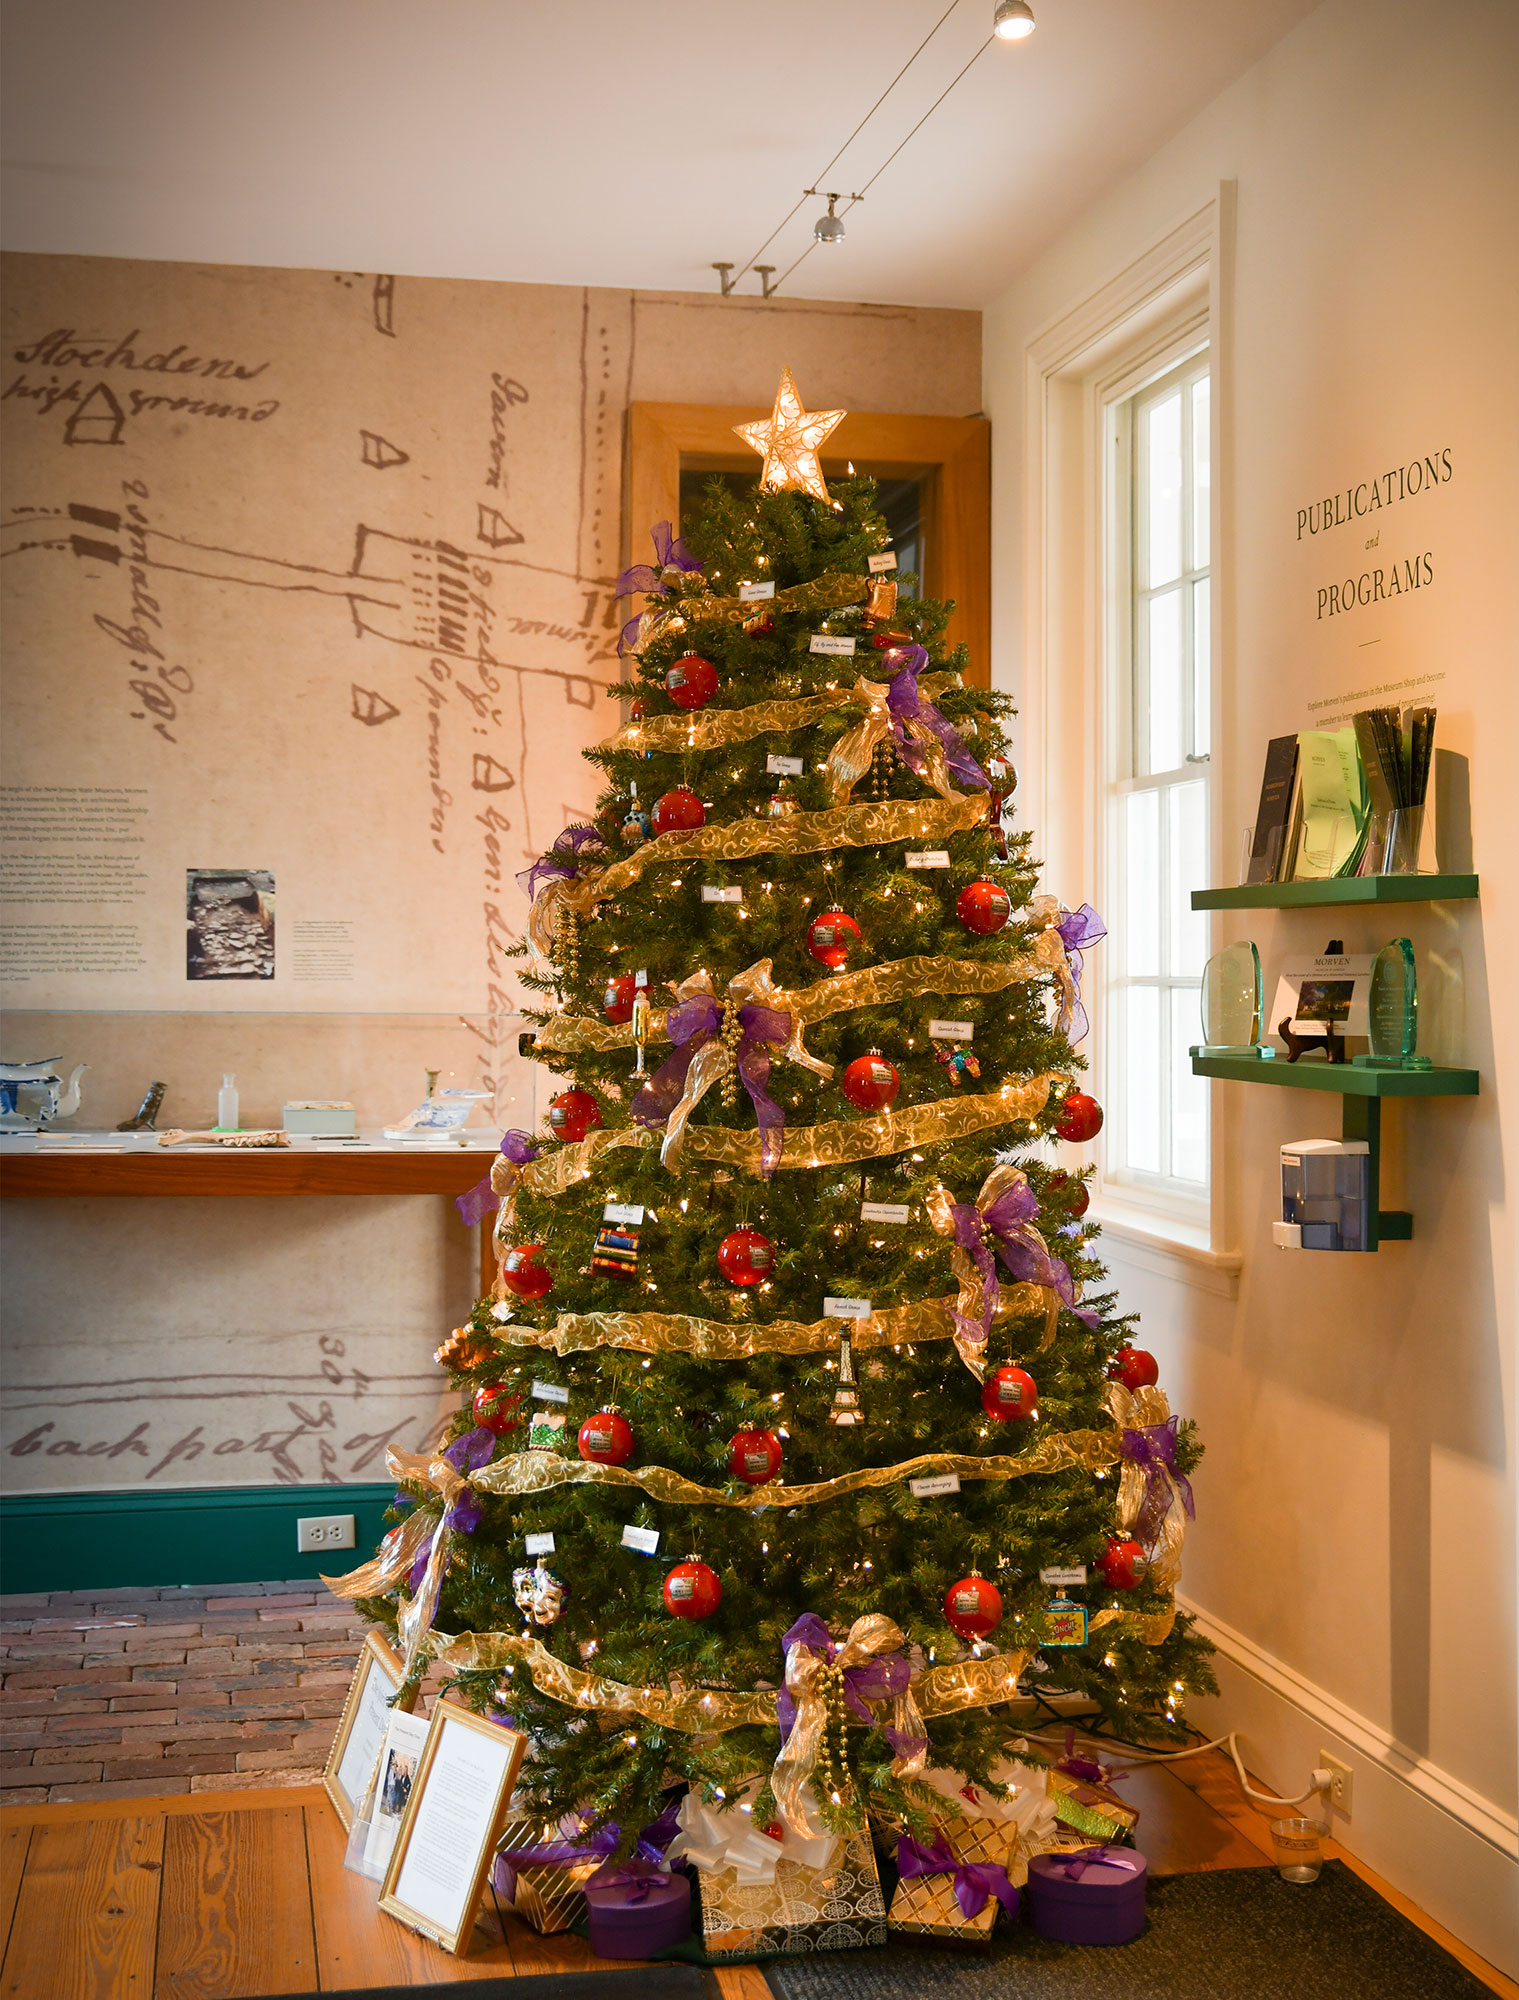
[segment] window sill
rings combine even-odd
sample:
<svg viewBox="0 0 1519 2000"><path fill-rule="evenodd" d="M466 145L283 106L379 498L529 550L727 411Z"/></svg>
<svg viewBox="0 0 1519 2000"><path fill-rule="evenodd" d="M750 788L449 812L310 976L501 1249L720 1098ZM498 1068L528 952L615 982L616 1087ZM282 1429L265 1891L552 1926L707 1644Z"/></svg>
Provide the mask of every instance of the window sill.
<svg viewBox="0 0 1519 2000"><path fill-rule="evenodd" d="M1158 1217L1152 1211L1132 1209L1105 1196L1092 1201L1088 1217L1099 1225L1105 1238L1117 1246L1124 1260L1145 1271L1232 1301L1238 1296L1242 1256L1237 1252L1218 1252L1209 1246L1205 1228Z"/></svg>

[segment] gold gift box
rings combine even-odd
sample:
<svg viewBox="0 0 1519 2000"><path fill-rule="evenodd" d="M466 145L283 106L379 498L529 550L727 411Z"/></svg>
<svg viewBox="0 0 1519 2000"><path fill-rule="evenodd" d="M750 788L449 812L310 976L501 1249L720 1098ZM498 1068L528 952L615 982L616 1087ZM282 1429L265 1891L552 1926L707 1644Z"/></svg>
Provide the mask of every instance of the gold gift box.
<svg viewBox="0 0 1519 2000"><path fill-rule="evenodd" d="M1094 1784L1052 1768L1048 1776L1049 1794L1054 1801L1057 1818L1090 1841L1100 1842L1132 1832L1140 1816L1139 1810L1123 1799L1109 1786Z"/></svg>
<svg viewBox="0 0 1519 2000"><path fill-rule="evenodd" d="M966 1918L956 1897L953 1871L899 1880L892 1899L888 1921L889 1930L953 1943L987 1945L1001 1906L996 1896L991 1894L975 1918ZM1018 1846L1018 1827L1012 1822L979 1815L973 1819L947 1813L938 1824L959 1863L990 1864L1010 1869Z"/></svg>
<svg viewBox="0 0 1519 2000"><path fill-rule="evenodd" d="M540 1864L513 1870L515 1889L511 1907L535 1930L544 1935L565 1931L585 1914L584 1884L602 1864L603 1856L561 1864ZM559 1824L526 1817L509 1818L496 1851L511 1866L511 1853L517 1849L535 1847L565 1840Z"/></svg>
<svg viewBox="0 0 1519 2000"><path fill-rule="evenodd" d="M736 1868L702 1869L699 1874L703 1940L706 1951L714 1958L736 1958L776 1952L795 1955L884 1944L887 1939L884 1901L868 1829L858 1829L843 1838L827 1868L819 1870L783 1856L777 1863L773 1883L739 1883Z"/></svg>

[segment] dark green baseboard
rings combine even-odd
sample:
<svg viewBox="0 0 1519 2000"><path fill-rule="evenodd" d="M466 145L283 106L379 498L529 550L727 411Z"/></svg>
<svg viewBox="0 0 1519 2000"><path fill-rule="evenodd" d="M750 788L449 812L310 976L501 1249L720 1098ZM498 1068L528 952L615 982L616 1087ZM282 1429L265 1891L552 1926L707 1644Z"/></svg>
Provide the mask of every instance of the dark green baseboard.
<svg viewBox="0 0 1519 2000"><path fill-rule="evenodd" d="M18 1594L124 1586L171 1586L289 1579L345 1571L370 1556L384 1531L383 1514L395 1490L393 1483L377 1484L0 1496L0 1593ZM297 1518L344 1513L355 1515L356 1549L297 1553Z"/></svg>

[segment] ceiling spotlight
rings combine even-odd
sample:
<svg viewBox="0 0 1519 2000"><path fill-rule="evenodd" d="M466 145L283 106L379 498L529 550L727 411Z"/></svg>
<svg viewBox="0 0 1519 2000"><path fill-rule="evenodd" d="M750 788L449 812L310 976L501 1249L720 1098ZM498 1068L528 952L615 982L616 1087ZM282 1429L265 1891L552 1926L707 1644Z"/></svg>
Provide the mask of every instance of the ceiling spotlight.
<svg viewBox="0 0 1519 2000"><path fill-rule="evenodd" d="M844 222L836 213L836 202L841 197L831 192L827 197L828 206L825 214L816 220L813 231L816 241L821 245L831 245L842 241L846 233ZM821 192L817 190L808 190L812 193Z"/></svg>
<svg viewBox="0 0 1519 2000"><path fill-rule="evenodd" d="M1036 21L1028 0L996 0L994 11L993 32L1000 40L1017 40L1025 38L1034 32Z"/></svg>

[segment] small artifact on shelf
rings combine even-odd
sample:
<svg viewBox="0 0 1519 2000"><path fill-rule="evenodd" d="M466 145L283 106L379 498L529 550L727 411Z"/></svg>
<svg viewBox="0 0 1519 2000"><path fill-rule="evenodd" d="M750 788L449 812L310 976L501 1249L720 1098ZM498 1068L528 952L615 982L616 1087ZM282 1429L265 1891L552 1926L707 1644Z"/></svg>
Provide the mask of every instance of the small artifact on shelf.
<svg viewBox="0 0 1519 2000"><path fill-rule="evenodd" d="M282 1125L286 1132L314 1137L353 1137L356 1133L356 1119L354 1105L348 1101L291 1100L282 1107Z"/></svg>
<svg viewBox="0 0 1519 2000"><path fill-rule="evenodd" d="M1264 1010L1262 977L1259 953L1253 942L1240 940L1207 960L1200 991L1204 1041L1193 1053L1208 1056L1224 1055L1274 1059L1276 1050L1260 1041Z"/></svg>
<svg viewBox="0 0 1519 2000"><path fill-rule="evenodd" d="M80 1080L89 1065L77 1063L65 1083L59 1057L16 1063L0 1063L0 1132L37 1132L57 1118L70 1116L79 1109Z"/></svg>
<svg viewBox="0 0 1519 2000"><path fill-rule="evenodd" d="M429 1096L396 1125L384 1128L383 1136L390 1140L433 1142L457 1136L463 1144L463 1129L474 1107L491 1101L492 1092L453 1088L433 1089L433 1081L439 1072L429 1072Z"/></svg>
<svg viewBox="0 0 1519 2000"><path fill-rule="evenodd" d="M1355 1065L1362 1068L1429 1071L1433 1066L1431 1059L1417 1054L1417 985L1414 949L1411 940L1401 937L1390 942L1373 958L1368 1003L1368 1052L1354 1056Z"/></svg>
<svg viewBox="0 0 1519 2000"><path fill-rule="evenodd" d="M214 1144L232 1148L249 1149L288 1147L292 1143L289 1134L280 1130L257 1130L228 1132L217 1129L190 1131L173 1128L157 1134L158 1142L162 1146L190 1143Z"/></svg>
<svg viewBox="0 0 1519 2000"><path fill-rule="evenodd" d="M152 1081L147 1088L143 1099L136 1113L130 1118L118 1124L116 1130L122 1132L142 1131L147 1132L156 1130L156 1119L161 1109L166 1092L166 1084L161 1081Z"/></svg>

